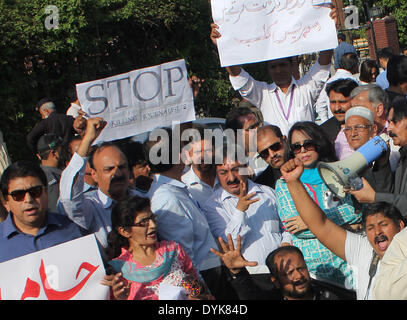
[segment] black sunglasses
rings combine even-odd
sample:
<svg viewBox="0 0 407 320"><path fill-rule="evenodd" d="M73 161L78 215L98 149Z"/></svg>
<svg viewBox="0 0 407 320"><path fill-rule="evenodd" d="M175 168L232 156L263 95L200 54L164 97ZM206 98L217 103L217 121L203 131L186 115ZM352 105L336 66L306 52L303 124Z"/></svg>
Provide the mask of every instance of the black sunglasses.
<svg viewBox="0 0 407 320"><path fill-rule="evenodd" d="M315 144L313 140L306 140L302 143L304 144L297 143L293 144L290 146L293 153L296 154L300 153L302 149L303 146L306 151L315 151Z"/></svg>
<svg viewBox="0 0 407 320"><path fill-rule="evenodd" d="M8 193L14 200L19 202L24 200L27 192L29 193L31 197L35 198L39 198L42 194L43 192L44 186L40 185L39 186L35 186L25 190L15 190Z"/></svg>
<svg viewBox="0 0 407 320"><path fill-rule="evenodd" d="M268 149L269 150L273 150L271 151L276 152L282 149L282 144L281 142L277 142L271 145L259 152L258 158L259 157L263 158L261 159L266 159L268 157L269 153Z"/></svg>

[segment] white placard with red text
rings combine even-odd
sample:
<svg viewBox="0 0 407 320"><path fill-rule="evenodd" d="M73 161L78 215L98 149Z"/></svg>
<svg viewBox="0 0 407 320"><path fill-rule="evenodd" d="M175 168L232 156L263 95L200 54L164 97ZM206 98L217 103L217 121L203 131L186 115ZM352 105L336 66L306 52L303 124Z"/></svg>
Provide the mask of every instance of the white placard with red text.
<svg viewBox="0 0 407 320"><path fill-rule="evenodd" d="M95 142L108 141L129 137L161 127L171 126L175 122L181 123L195 120L195 113L192 89L189 84L185 61L182 59L175 61L137 70L103 79L82 83L76 85L77 95L83 110L90 118L101 117L107 121L107 125Z"/></svg>
<svg viewBox="0 0 407 320"><path fill-rule="evenodd" d="M109 288L100 284L105 274L105 271L94 235L87 236L83 237L43 250L8 261L0 263L0 290L2 300L104 300L108 298Z"/></svg>
<svg viewBox="0 0 407 320"><path fill-rule="evenodd" d="M329 5L332 1L324 0L216 0L211 0L213 21L218 25L221 36L217 41L221 66L238 65L275 59L335 48L338 44L335 25L334 21L329 16L330 10Z"/></svg>

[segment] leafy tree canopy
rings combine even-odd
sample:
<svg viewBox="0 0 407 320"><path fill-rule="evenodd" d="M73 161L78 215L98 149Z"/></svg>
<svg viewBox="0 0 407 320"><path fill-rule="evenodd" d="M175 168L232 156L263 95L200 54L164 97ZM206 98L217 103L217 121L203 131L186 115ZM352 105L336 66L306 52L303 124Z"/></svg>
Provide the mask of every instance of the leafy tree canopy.
<svg viewBox="0 0 407 320"><path fill-rule="evenodd" d="M209 39L211 17L209 0L53 0L52 4L58 8L58 19L51 22L58 23L58 28L48 30L44 23L51 13L44 10L51 3L47 0L0 0L0 67L0 98L2 103L0 123L12 160L35 158L26 147L26 135L40 118L34 107L37 101L45 96L53 98L60 112L65 112L72 100L72 94L75 84L102 78L182 58L186 60L189 73L205 79L205 83L195 103L197 112L206 116L224 116L230 108L235 92L231 89L226 73L219 65L217 51Z"/></svg>

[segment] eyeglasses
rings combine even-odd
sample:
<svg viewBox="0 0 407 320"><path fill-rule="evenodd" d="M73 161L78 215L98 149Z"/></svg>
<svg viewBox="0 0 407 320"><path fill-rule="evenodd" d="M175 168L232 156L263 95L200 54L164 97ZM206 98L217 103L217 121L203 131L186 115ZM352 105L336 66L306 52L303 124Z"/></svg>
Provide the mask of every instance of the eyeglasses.
<svg viewBox="0 0 407 320"><path fill-rule="evenodd" d="M291 145L291 149L294 154L296 154L300 153L303 147L307 151L315 151L315 144L313 140L306 140L302 143L304 144L296 143L295 143Z"/></svg>
<svg viewBox="0 0 407 320"><path fill-rule="evenodd" d="M360 133L372 126L372 125L368 124L370 125L356 125L353 127L344 127L344 130L345 134L349 134L354 130L358 133Z"/></svg>
<svg viewBox="0 0 407 320"><path fill-rule="evenodd" d="M24 200L27 192L29 193L31 197L35 198L39 198L42 194L43 192L44 186L40 185L39 186L35 186L25 190L17 190L11 191L11 192L7 194L11 196L14 200L19 202Z"/></svg>
<svg viewBox="0 0 407 320"><path fill-rule="evenodd" d="M154 222L158 221L157 220L157 215L153 214L149 216L136 223L135 223L131 226L142 227L147 227L149 224L151 219Z"/></svg>
<svg viewBox="0 0 407 320"><path fill-rule="evenodd" d="M243 130L247 131L255 129L259 127L260 126L260 122L257 122L251 125L245 129Z"/></svg>
<svg viewBox="0 0 407 320"><path fill-rule="evenodd" d="M271 145L259 152L258 158L259 157L263 158L261 159L266 159L268 157L269 153L268 149L269 150L273 150L271 151L276 152L282 149L282 144L281 142L277 142Z"/></svg>

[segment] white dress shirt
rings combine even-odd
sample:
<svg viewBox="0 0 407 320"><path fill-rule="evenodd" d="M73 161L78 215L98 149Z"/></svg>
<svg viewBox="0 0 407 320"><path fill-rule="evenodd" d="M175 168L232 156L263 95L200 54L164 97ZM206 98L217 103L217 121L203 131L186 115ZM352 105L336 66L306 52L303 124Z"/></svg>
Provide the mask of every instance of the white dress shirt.
<svg viewBox="0 0 407 320"><path fill-rule="evenodd" d="M313 107L323 87L329 76L330 64L322 66L317 62L304 76L298 80L293 79L286 94L274 83L270 84L254 80L243 68L238 76L230 76L229 78L232 85L235 90L239 90L240 95L259 108L263 115L265 124L272 124L278 126L281 130L283 135L287 135L289 130L294 123L300 121L314 121L314 112ZM292 90L294 90L291 108L289 111ZM281 104L279 103L280 98Z"/></svg>
<svg viewBox="0 0 407 320"><path fill-rule="evenodd" d="M205 216L198 207L197 203L191 196L186 186L183 182L169 178L163 175L156 174L150 189L147 195L151 200L151 210L158 216L157 225L158 235L161 240L171 240L175 241L181 245L190 257L197 269L201 271L217 267L221 265L220 258L210 252L210 248L217 249L217 244L210 231L208 223Z"/></svg>
<svg viewBox="0 0 407 320"><path fill-rule="evenodd" d="M330 78L328 80L324 86L315 104L315 110L318 115L318 123L321 124L329 119L334 115L330 109L330 104L329 97L326 91L326 87L328 84L340 79L350 79L354 81L359 84L360 82L356 75L353 74L347 70L343 69L337 69L336 73Z"/></svg>
<svg viewBox="0 0 407 320"><path fill-rule="evenodd" d="M354 272L354 287L357 294L357 300L365 300L363 299L371 300L372 298L371 294L375 284L375 280L380 271L380 259L378 264L376 273L371 282L370 289L369 286L369 271L373 255L373 248L365 235L356 234L348 231L346 231L345 254L346 261L353 270Z"/></svg>
<svg viewBox="0 0 407 320"><path fill-rule="evenodd" d="M265 263L268 254L280 246L282 242L291 243L291 235L287 232L283 231L282 226L277 210L275 193L273 189L267 186L261 185L248 180L248 194L254 192L256 193L253 199L258 198L261 200L251 204L244 213L236 208L239 198L229 193L222 188L218 188L205 204L203 210L206 214L209 225L213 234L216 238L221 237L227 241L227 234L230 234L235 242L239 234L242 240L242 254L247 261L257 261L259 265L248 269L250 273L269 273Z"/></svg>
<svg viewBox="0 0 407 320"><path fill-rule="evenodd" d="M186 185L193 199L197 201L199 205L199 208L202 208L206 201L211 196L215 189L219 186L217 178L215 178L214 186L212 187L201 180L197 175L191 165L190 170L183 174L181 178L182 182Z"/></svg>
<svg viewBox="0 0 407 320"><path fill-rule="evenodd" d="M104 252L103 248L107 248L107 236L111 229L111 211L114 200L107 196L99 189L83 193L84 187L84 176L87 159L80 156L75 152L69 164L62 173L60 183L60 195L58 205L59 211L64 213L75 223L90 233L94 232L103 256ZM131 195L144 196L134 190L128 189ZM77 179L75 180L76 175Z"/></svg>

